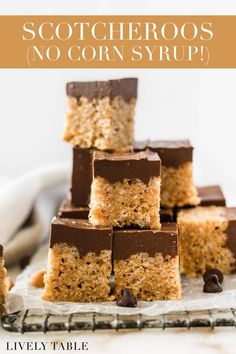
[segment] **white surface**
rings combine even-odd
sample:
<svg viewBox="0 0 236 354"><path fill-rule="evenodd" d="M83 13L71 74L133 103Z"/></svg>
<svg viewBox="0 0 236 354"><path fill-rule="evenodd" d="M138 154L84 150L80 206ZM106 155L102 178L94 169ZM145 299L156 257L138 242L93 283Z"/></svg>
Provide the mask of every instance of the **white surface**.
<svg viewBox="0 0 236 354"><path fill-rule="evenodd" d="M46 335L39 333L31 334L27 333L23 335L19 334L9 333L0 328L0 353L10 353L6 349L8 341L11 345L15 342L47 342L47 349L46 353L55 353L59 352L50 350L50 342L76 342L87 341L89 350L85 353L92 354L146 354L155 354L159 353L164 354L228 354L236 354L235 343L235 328L219 328L214 330L208 329L192 329L188 331L187 329L166 329L165 331L157 329L155 330L145 330L119 331L117 334L114 330L108 331L98 331L94 333L87 331L78 332L68 334L66 333L47 333ZM34 256L34 261L40 260L40 252ZM18 273L17 268L9 272L13 275ZM23 354L29 353L29 351L24 350L19 352ZM76 352L70 351L71 354Z"/></svg>
<svg viewBox="0 0 236 354"><path fill-rule="evenodd" d="M191 15L206 14L229 14L233 15L236 11L234 0L214 0L214 4L211 0L157 0L135 0L135 4L133 0L121 0L117 1L105 0L88 0L84 1L66 0L56 0L56 4L54 0L20 0L1 0L0 9L2 14L35 14L39 15L43 14L82 15L109 15L113 14L136 15L164 14L171 15L182 15L186 14Z"/></svg>
<svg viewBox="0 0 236 354"><path fill-rule="evenodd" d="M220 293L210 294L203 293L203 280L201 277L196 279L190 279L185 277L181 277L182 289L182 300L144 302L146 301L138 301L137 307L133 308L118 307L114 301L110 302L96 303L97 302L83 304L70 302L64 303L59 302L53 303L42 300L43 293L43 289L32 286L30 282L31 277L37 272L47 268L47 256L48 244L44 244L37 252L32 264L24 270L24 271L17 279L14 286L11 291L6 300L6 311L10 313L29 310L36 311L40 310L43 313L63 314L67 315L78 312L85 312L111 314L126 315L135 315L139 314L151 316L156 316L168 313L168 312L189 311L222 309L226 309L235 307L236 299L236 279L235 275L225 275L223 286L224 291ZM36 255L38 260L36 260Z"/></svg>
<svg viewBox="0 0 236 354"><path fill-rule="evenodd" d="M129 332L125 331L118 332L112 331L97 332L93 333L89 332L78 332L64 335L60 334L52 334L48 335L38 334L11 334L0 330L0 335L4 336L1 341L0 345L1 353L10 353L6 349L6 342L28 341L35 342L46 341L49 347L51 341L71 341L75 342L84 341L88 341L88 346L89 350L84 352L78 351L76 353L100 354L155 354L159 353L164 354L235 354L235 329L221 329L213 331L208 329L199 329L183 330L146 330L141 332L137 331L133 331ZM46 353L63 353L63 351L57 351L47 350ZM18 351L23 354L29 353L29 351ZM64 353L75 353L74 351L64 351Z"/></svg>
<svg viewBox="0 0 236 354"><path fill-rule="evenodd" d="M39 333L31 334L27 333L23 335L19 334L9 333L0 328L0 353L10 353L6 349L8 341L11 345L15 342L47 342L47 349L46 353L58 353L49 349L51 341L58 342L62 341L64 343L69 341L74 342L87 341L89 350L85 353L92 354L146 354L155 354L159 353L164 354L222 354L236 354L235 343L235 328L222 328L213 330L207 329L192 329L189 331L185 329L147 330L119 331L117 334L114 330L108 331L98 331L94 333L87 331L78 332L68 334L66 333L47 333L46 335ZM41 258L39 253L34 257L34 261L37 261ZM11 275L17 274L18 270L16 269L10 271ZM23 354L29 353L29 350L17 351ZM67 350L63 353L69 353ZM71 354L75 351L70 351Z"/></svg>

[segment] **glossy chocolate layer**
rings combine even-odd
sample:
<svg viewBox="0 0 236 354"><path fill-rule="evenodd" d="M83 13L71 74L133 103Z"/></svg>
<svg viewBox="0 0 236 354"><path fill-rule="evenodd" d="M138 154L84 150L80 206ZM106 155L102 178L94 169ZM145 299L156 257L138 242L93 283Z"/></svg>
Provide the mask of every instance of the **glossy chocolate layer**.
<svg viewBox="0 0 236 354"><path fill-rule="evenodd" d="M72 204L76 206L87 206L90 201L90 192L92 180L92 159L93 149L85 149L74 147L73 150L73 162L72 177L71 196L72 200Z"/></svg>
<svg viewBox="0 0 236 354"><path fill-rule="evenodd" d="M225 211L226 217L228 221L228 226L226 231L227 237L226 246L230 249L234 256L236 261L236 208L225 208ZM236 262L235 264L235 271L236 269Z"/></svg>
<svg viewBox="0 0 236 354"><path fill-rule="evenodd" d="M0 257L4 256L3 255L3 247L4 246L0 245Z"/></svg>
<svg viewBox="0 0 236 354"><path fill-rule="evenodd" d="M174 223L162 224L162 230L158 230L124 229L120 230L118 229L114 230L113 243L113 256L114 260L123 260L127 259L131 256L143 252L148 253L149 257L154 257L156 253L160 253L164 256L176 257L178 254L178 236L177 225Z"/></svg>
<svg viewBox="0 0 236 354"><path fill-rule="evenodd" d="M148 140L146 145L146 149L150 149L152 151L157 152L160 157L163 166L175 168L179 167L186 162L192 161L193 148L188 140L180 140L152 141ZM138 142L134 143L134 151L139 151L144 146L145 142Z"/></svg>
<svg viewBox="0 0 236 354"><path fill-rule="evenodd" d="M102 177L111 183L122 182L125 178L130 180L135 179L140 179L143 183L148 184L151 177L156 177L160 176L161 162L158 154L154 153L150 151L141 151L143 152L135 153L120 154L116 153L112 154L104 152L94 152L93 165L93 174L94 178L98 177Z"/></svg>
<svg viewBox="0 0 236 354"><path fill-rule="evenodd" d="M160 211L160 217L161 223L173 222L175 221L175 217L173 209L169 208L162 208Z"/></svg>
<svg viewBox="0 0 236 354"><path fill-rule="evenodd" d="M112 228L108 227L97 227L90 224L87 220L54 218L52 222L51 228L50 247L53 247L54 244L62 243L66 243L67 245L74 246L78 249L81 257L85 256L86 254L90 252L98 254L103 250L112 250Z"/></svg>
<svg viewBox="0 0 236 354"><path fill-rule="evenodd" d="M108 96L111 100L120 95L125 101L129 102L133 98L137 98L137 88L138 80L135 78L124 78L122 79L113 80L105 81L83 82L71 82L67 83L66 88L66 92L68 96L72 96L78 99L82 96L86 97L88 100L97 99L101 99Z"/></svg>
<svg viewBox="0 0 236 354"><path fill-rule="evenodd" d="M200 197L200 205L203 206L209 206L213 205L218 206L225 206L226 204L225 198L222 190L220 186L216 185L212 185L214 186L209 186L199 187L197 188L198 194L199 199Z"/></svg>
<svg viewBox="0 0 236 354"><path fill-rule="evenodd" d="M58 217L61 218L83 219L88 219L89 209L89 207L77 207L72 204L70 199L65 199L61 204L58 211Z"/></svg>

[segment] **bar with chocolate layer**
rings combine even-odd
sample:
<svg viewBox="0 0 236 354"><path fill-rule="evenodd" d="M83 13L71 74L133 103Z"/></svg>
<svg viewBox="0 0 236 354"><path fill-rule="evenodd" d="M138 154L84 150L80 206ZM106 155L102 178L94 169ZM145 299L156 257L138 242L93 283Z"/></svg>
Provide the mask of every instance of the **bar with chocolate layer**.
<svg viewBox="0 0 236 354"><path fill-rule="evenodd" d="M173 223L162 224L162 230L118 229L114 230L113 243L113 256L115 280L115 294L117 298L123 288L129 288L137 299L150 301L155 300L175 300L181 298L181 287L179 269L178 246L178 234L177 225Z"/></svg>
<svg viewBox="0 0 236 354"><path fill-rule="evenodd" d="M92 179L92 163L93 149L82 149L78 147L73 147L73 164L72 173L71 194L72 204L76 206L88 206L90 199L90 194Z"/></svg>
<svg viewBox="0 0 236 354"><path fill-rule="evenodd" d="M120 227L131 226L137 226L143 228L161 229L159 212L160 200L160 178L161 162L158 154L148 151L138 153L121 154L117 153L111 154L104 152L94 152L93 161L93 180L91 190L91 198L89 219L92 224L97 225Z"/></svg>
<svg viewBox="0 0 236 354"><path fill-rule="evenodd" d="M78 146L82 148L95 148L101 150L110 150L122 152L132 151L134 129L133 124L137 95L137 84L138 82L136 78L125 78L116 80L88 82L71 82L67 83L66 90L68 101L68 112L66 116L66 124L64 140L69 142L74 146Z"/></svg>
<svg viewBox="0 0 236 354"><path fill-rule="evenodd" d="M4 266L3 250L3 246L1 244L0 247L0 315L4 314L5 310L4 306L5 300L6 295L8 291L7 286L7 272L5 267Z"/></svg>
<svg viewBox="0 0 236 354"><path fill-rule="evenodd" d="M112 262L111 258L112 252L112 229L109 227L97 227L90 224L87 220L54 218L52 222L51 230L48 266L45 282L45 287L43 299L49 301L67 301L78 302L105 301L109 299L110 289L110 277L112 269Z"/></svg>
<svg viewBox="0 0 236 354"><path fill-rule="evenodd" d="M161 198L161 205L165 208L182 207L186 205L194 206L199 204L199 199L197 195L197 190L194 184L192 170L193 148L188 140L167 140L163 141L147 141L145 147L145 142L136 142L134 145L134 151L141 151L144 147L158 153L162 162L162 171L161 175L162 179Z"/></svg>
<svg viewBox="0 0 236 354"><path fill-rule="evenodd" d="M89 209L89 207L78 207L74 206L69 198L64 200L63 200L59 208L58 213L58 217L61 218L84 219L88 219Z"/></svg>
<svg viewBox="0 0 236 354"><path fill-rule="evenodd" d="M235 272L236 268L236 208L229 208L217 206L199 206L195 208L183 209L177 213L177 220L179 231L181 270L182 272L190 276L194 276L203 275L207 269L216 268L227 274Z"/></svg>
<svg viewBox="0 0 236 354"><path fill-rule="evenodd" d="M190 140L165 140L161 141L148 141L148 146L146 147L158 153L162 161L163 166L167 167L176 168L177 168L184 164L188 162L192 162L193 156L193 148L189 141Z"/></svg>
<svg viewBox="0 0 236 354"><path fill-rule="evenodd" d="M197 188L198 196L200 200L200 205L203 206L208 206L212 205L219 206L224 206L226 205L226 201L222 190L220 186L218 185L211 185L213 186L209 186L199 187Z"/></svg>

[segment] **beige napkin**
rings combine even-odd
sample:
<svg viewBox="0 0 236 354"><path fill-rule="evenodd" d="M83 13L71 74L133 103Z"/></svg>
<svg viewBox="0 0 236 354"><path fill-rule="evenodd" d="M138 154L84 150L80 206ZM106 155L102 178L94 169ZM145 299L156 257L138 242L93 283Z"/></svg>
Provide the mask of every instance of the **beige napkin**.
<svg viewBox="0 0 236 354"><path fill-rule="evenodd" d="M67 164L50 164L38 168L26 174L8 182L0 178L0 221L0 242L4 247L4 252L5 264L8 266L17 263L25 257L31 256L36 248L42 241L45 236L45 223L47 227L50 225L50 218L56 213L55 204L51 201L56 197L49 192L58 187L64 186L68 183L70 175L70 166ZM40 197L44 194L46 194L44 205L39 205ZM45 219L45 210L47 214Z"/></svg>
<svg viewBox="0 0 236 354"><path fill-rule="evenodd" d="M43 238L44 234L44 224L39 210L35 207L26 221L20 229L8 243L4 248L4 256L6 267L19 262L25 257L31 257L37 247L41 242Z"/></svg>

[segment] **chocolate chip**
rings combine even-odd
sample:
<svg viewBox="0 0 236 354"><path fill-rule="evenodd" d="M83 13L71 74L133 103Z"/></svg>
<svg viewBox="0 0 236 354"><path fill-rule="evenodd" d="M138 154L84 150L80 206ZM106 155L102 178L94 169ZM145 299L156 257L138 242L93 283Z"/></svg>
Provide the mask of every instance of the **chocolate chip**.
<svg viewBox="0 0 236 354"><path fill-rule="evenodd" d="M219 269L213 268L209 269L205 272L205 273L203 277L204 281L205 282L206 282L210 275L217 275L219 283L222 284L223 282L223 280L224 278L222 273Z"/></svg>
<svg viewBox="0 0 236 354"><path fill-rule="evenodd" d="M208 293L216 293L224 291L219 281L219 279L217 275L215 274L213 274L209 276L203 287L203 292Z"/></svg>
<svg viewBox="0 0 236 354"><path fill-rule="evenodd" d="M119 306L126 307L136 307L137 305L137 300L132 293L130 289L126 288L123 288L121 292L121 297L117 300L116 304Z"/></svg>

